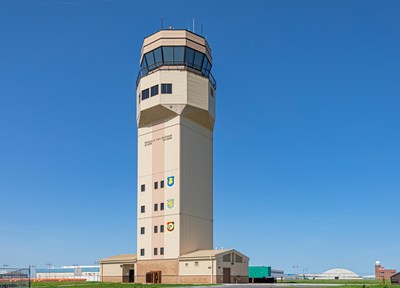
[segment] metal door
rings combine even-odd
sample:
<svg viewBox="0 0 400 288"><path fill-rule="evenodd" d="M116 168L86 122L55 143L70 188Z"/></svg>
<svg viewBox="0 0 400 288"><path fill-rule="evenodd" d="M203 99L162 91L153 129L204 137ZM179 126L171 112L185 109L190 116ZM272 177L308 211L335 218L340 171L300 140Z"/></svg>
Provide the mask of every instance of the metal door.
<svg viewBox="0 0 400 288"><path fill-rule="evenodd" d="M134 271L136 270L131 269L133 270L129 270L129 282L135 282L134 277L135 276L135 272Z"/></svg>
<svg viewBox="0 0 400 288"><path fill-rule="evenodd" d="M223 283L228 283L232 282L230 281L231 275L231 269L229 268L223 268Z"/></svg>

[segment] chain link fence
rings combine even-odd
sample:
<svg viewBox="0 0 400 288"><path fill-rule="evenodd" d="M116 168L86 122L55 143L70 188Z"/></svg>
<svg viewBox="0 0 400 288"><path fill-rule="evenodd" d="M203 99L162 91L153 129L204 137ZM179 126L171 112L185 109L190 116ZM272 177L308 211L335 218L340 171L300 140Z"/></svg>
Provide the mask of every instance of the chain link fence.
<svg viewBox="0 0 400 288"><path fill-rule="evenodd" d="M30 269L28 268L0 268L0 288L31 288Z"/></svg>

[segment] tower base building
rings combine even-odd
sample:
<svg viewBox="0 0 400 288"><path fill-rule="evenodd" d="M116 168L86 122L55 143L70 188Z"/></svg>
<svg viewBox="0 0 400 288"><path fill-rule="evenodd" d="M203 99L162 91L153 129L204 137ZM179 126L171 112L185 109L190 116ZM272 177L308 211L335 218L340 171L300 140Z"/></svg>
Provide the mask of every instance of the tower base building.
<svg viewBox="0 0 400 288"><path fill-rule="evenodd" d="M181 256L177 259L141 261L137 261L136 255L132 254L120 255L100 260L100 273L102 282L125 282L148 283L189 284L206 284L229 283L249 283L248 278L248 266L249 258L233 249L228 249L224 250L201 250Z"/></svg>
<svg viewBox="0 0 400 288"><path fill-rule="evenodd" d="M145 38L141 50L139 74L137 80L136 98L138 135L137 232L137 254L129 256L117 256L100 260L104 279L116 279L133 281L141 283L247 283L248 264L249 258L235 250L212 250L213 246L213 133L216 111L216 82L211 73L212 63L211 50L205 38L186 30L168 30L160 31ZM111 272L120 275L112 277ZM122 261L127 257L128 263Z"/></svg>

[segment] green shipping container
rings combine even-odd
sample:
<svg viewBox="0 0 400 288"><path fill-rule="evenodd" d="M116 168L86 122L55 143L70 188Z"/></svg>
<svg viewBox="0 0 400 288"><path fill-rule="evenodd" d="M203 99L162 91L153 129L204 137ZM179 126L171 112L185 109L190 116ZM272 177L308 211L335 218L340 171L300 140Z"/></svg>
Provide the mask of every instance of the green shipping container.
<svg viewBox="0 0 400 288"><path fill-rule="evenodd" d="M262 278L271 277L271 267L269 266L249 266L249 270L248 277L251 278Z"/></svg>

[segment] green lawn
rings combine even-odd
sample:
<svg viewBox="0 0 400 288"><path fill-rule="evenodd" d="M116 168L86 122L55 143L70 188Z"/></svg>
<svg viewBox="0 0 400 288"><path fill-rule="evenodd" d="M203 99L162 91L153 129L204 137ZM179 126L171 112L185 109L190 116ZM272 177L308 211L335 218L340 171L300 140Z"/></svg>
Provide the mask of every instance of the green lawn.
<svg viewBox="0 0 400 288"><path fill-rule="evenodd" d="M114 288L138 288L143 287L147 288L158 287L166 287L189 286L193 286L191 285L168 284L149 285L129 283L114 283L92 282L79 282L73 281L75 282L33 282L31 287L38 288L63 288L63 287L67 288L71 287L72 288L109 288L107 287Z"/></svg>
<svg viewBox="0 0 400 288"><path fill-rule="evenodd" d="M342 285L349 284L359 284L364 285L362 284L369 285L378 285L383 284L381 280L369 279L336 279L338 280L332 279L301 279L297 280L285 280L282 282L287 283L297 283L318 284L344 284ZM386 280L385 284L390 284L390 281ZM277 283L280 283L279 279ZM395 287L397 286L392 286Z"/></svg>
<svg viewBox="0 0 400 288"><path fill-rule="evenodd" d="M361 279L347 280L343 279L333 280L335 279L330 280L312 279L301 279L299 280L291 280L283 281L283 283L292 283L311 284L315 285L316 284L337 284L341 286L343 288L374 288L400 288L400 286L395 285L391 285L390 281L386 280L383 284L382 280L378 280L372 279L371 280ZM280 283L279 280L278 283Z"/></svg>
<svg viewBox="0 0 400 288"><path fill-rule="evenodd" d="M382 288L395 288L399 286L393 285L392 285L389 283L385 284L357 284L359 285L353 284L346 284L339 287L348 288Z"/></svg>
<svg viewBox="0 0 400 288"><path fill-rule="evenodd" d="M363 279L348 279L350 280L342 279L335 280L333 279L329 280L319 279L300 279L298 280L291 280L283 281L283 283L290 283L313 284L338 284L342 286L342 287L351 288L363 288L364 286L367 288L385 288L389 287L394 288L400 288L400 286L390 284L390 280L386 280L384 284L381 280L377 280L373 279L369 280ZM280 283L280 281L277 282Z"/></svg>
<svg viewBox="0 0 400 288"><path fill-rule="evenodd" d="M33 288L142 288L150 288L154 287L159 288L165 287L190 286L203 286L201 285L190 285L167 284L149 285L130 283L114 283L92 282L33 282L32 285ZM291 281L285 281L281 284L299 283L306 284L339 284L341 288L400 288L400 285L391 285L389 280L384 285L381 281L375 280L295 280ZM264 285L268 287L268 282ZM282 283L279 280L278 283ZM257 285L254 286L257 288ZM319 286L315 286L316 288Z"/></svg>

